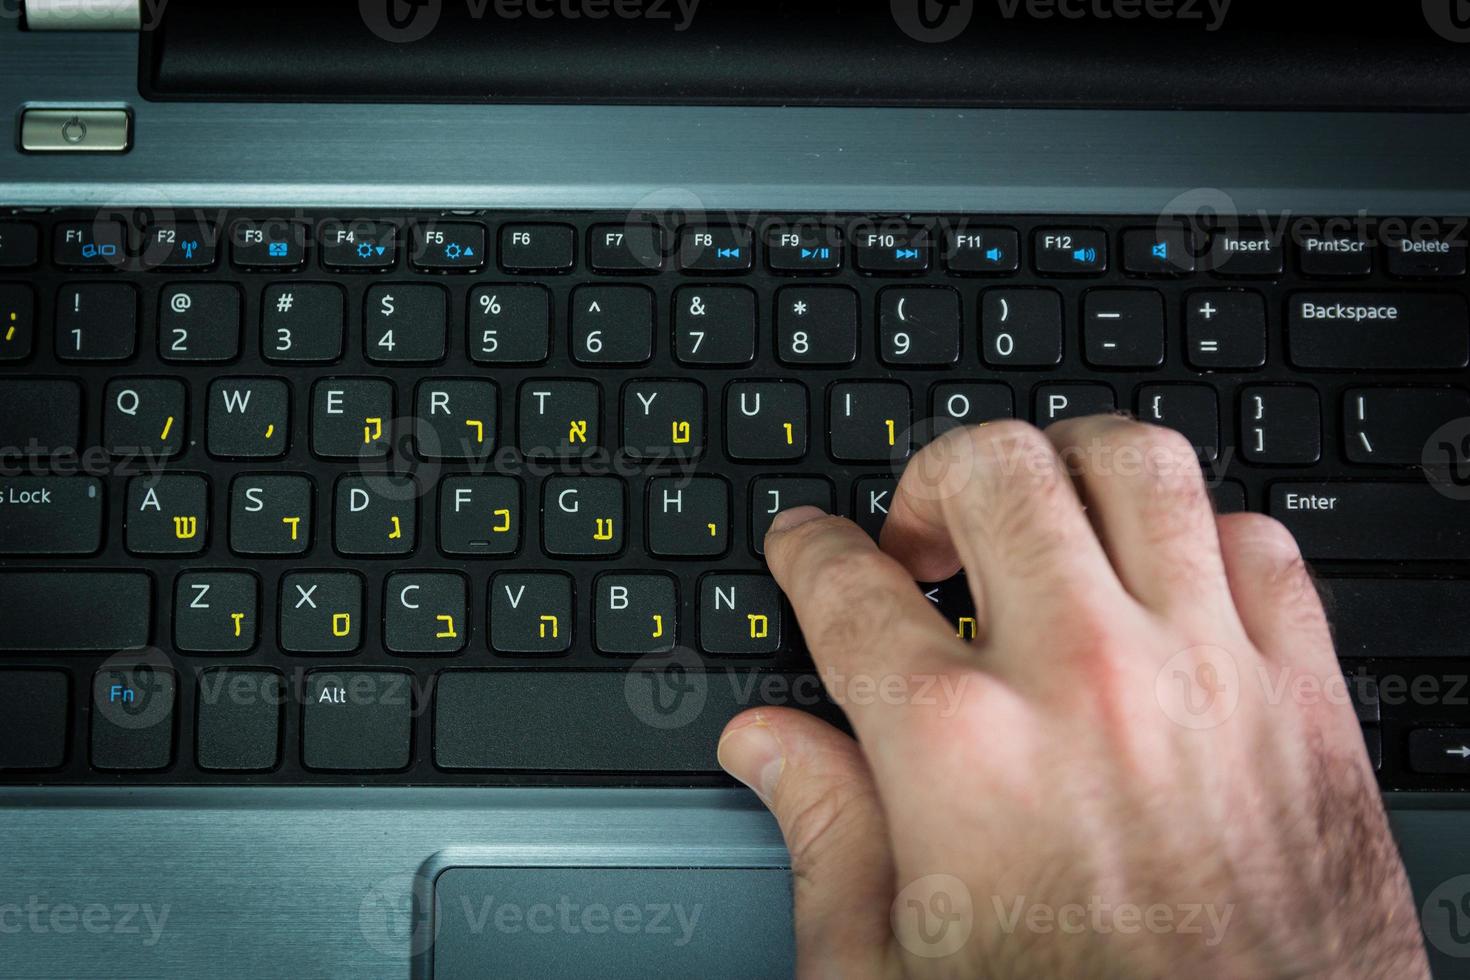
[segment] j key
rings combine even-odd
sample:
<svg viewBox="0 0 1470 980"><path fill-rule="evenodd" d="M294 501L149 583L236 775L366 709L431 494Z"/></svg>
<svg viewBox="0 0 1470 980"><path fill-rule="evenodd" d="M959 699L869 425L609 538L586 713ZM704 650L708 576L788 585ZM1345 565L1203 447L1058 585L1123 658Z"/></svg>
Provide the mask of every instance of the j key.
<svg viewBox="0 0 1470 980"><path fill-rule="evenodd" d="M71 719L69 683L66 672L53 670L0 670L0 681L9 696L7 711L0 718L0 772L18 770L42 770L59 768L65 761L68 731Z"/></svg>
<svg viewBox="0 0 1470 980"><path fill-rule="evenodd" d="M98 769L139 771L164 769L172 762L175 718L176 678L172 671L141 663L137 665L104 668L93 675L90 750L90 763Z"/></svg>
<svg viewBox="0 0 1470 980"><path fill-rule="evenodd" d="M1084 348L1088 363L1097 367L1148 368L1161 366L1164 359L1166 327L1163 296L1152 290L1105 289L1091 291L1084 297L1083 322Z"/></svg>
<svg viewBox="0 0 1470 980"><path fill-rule="evenodd" d="M880 292L878 304L878 336L879 354L884 363L899 366L949 366L959 360L962 317L959 293L947 288L889 288Z"/></svg>
<svg viewBox="0 0 1470 980"><path fill-rule="evenodd" d="M352 222L327 221L323 223L319 231L320 257L324 268L345 271L381 271L395 268L397 255L397 228L390 224L360 221Z"/></svg>
<svg viewBox="0 0 1470 980"><path fill-rule="evenodd" d="M857 327L858 323L857 292L844 287L787 287L776 291L776 357L789 364L850 364L857 359Z"/></svg>
<svg viewBox="0 0 1470 980"><path fill-rule="evenodd" d="M1186 356L1190 366L1202 369L1253 369L1265 366L1267 353L1267 317L1264 297L1258 293L1240 290L1192 291L1185 300Z"/></svg>
<svg viewBox="0 0 1470 980"><path fill-rule="evenodd" d="M594 641L599 652L612 655L642 655L671 652L677 643L679 600L676 580L670 576L659 574L610 574L600 575L595 584Z"/></svg>
<svg viewBox="0 0 1470 980"><path fill-rule="evenodd" d="M1170 277L1190 274L1195 271L1197 258L1194 236L1189 229L1180 225L1162 225L1155 228L1128 229L1123 233L1123 268L1129 275Z"/></svg>
<svg viewBox="0 0 1470 980"><path fill-rule="evenodd" d="M448 572L397 572L387 576L384 586L384 644L390 652L402 654L450 655L465 648L469 631L468 599L466 579L460 574Z"/></svg>
<svg viewBox="0 0 1470 980"><path fill-rule="evenodd" d="M1288 334L1290 357L1295 366L1306 368L1391 370L1396 369L1456 369L1470 365L1470 310L1464 297L1455 294L1338 292L1294 294L1288 302Z"/></svg>
<svg viewBox="0 0 1470 980"><path fill-rule="evenodd" d="M600 413L601 392L595 383L586 381L533 381L524 383L520 388L518 416L518 441L521 452L530 457L575 458L595 454L601 444Z"/></svg>
<svg viewBox="0 0 1470 980"><path fill-rule="evenodd" d="M125 226L119 221L104 220L95 222L81 221L60 223L56 226L54 234L54 258L57 265L70 268L116 268L125 263L127 256L127 235Z"/></svg>
<svg viewBox="0 0 1470 980"><path fill-rule="evenodd" d="M104 494L102 483L98 478L78 476L14 476L0 478L0 555L82 555L95 553L101 546Z"/></svg>
<svg viewBox="0 0 1470 980"><path fill-rule="evenodd" d="M417 507L418 489L414 479L383 474L344 476L336 484L333 515L334 543L339 554L355 556L387 556L413 554L417 543Z"/></svg>
<svg viewBox="0 0 1470 980"><path fill-rule="evenodd" d="M829 409L830 449L834 458L843 461L882 462L906 458L910 452L911 402L907 385L883 382L845 382L831 387Z"/></svg>
<svg viewBox="0 0 1470 980"><path fill-rule="evenodd" d="M486 229L482 224L467 222L432 222L426 225L416 225L412 229L411 264L417 269L433 271L472 271L483 267L486 261Z"/></svg>
<svg viewBox="0 0 1470 980"><path fill-rule="evenodd" d="M1441 728L1415 729L1409 733L1409 766L1415 772L1433 774L1463 775L1470 772L1470 731L1463 729Z"/></svg>
<svg viewBox="0 0 1470 980"><path fill-rule="evenodd" d="M1053 275L1100 275L1109 268L1108 237L1106 232L1096 229L1051 228L1039 230L1033 236L1034 265L1038 273Z"/></svg>
<svg viewBox="0 0 1470 980"><path fill-rule="evenodd" d="M246 475L235 477L230 486L230 548L240 555L298 555L309 550L314 540L313 513L313 487L308 477L288 475Z"/></svg>
<svg viewBox="0 0 1470 980"><path fill-rule="evenodd" d="M297 269L304 265L307 233L305 224L277 219L263 221L243 220L235 223L230 230L233 262L240 267L279 271Z"/></svg>
<svg viewBox="0 0 1470 980"><path fill-rule="evenodd" d="M419 455L427 459L484 459L493 454L497 443L498 409L498 389L494 382L483 380L437 380L420 382L416 396L415 423L415 445Z"/></svg>
<svg viewBox="0 0 1470 980"><path fill-rule="evenodd" d="M345 320L345 294L340 286L329 284L290 284L272 284L265 289L262 301L262 352L267 360L285 362L331 362L341 359L344 348Z"/></svg>
<svg viewBox="0 0 1470 980"><path fill-rule="evenodd" d="M772 270L779 273L814 274L835 272L841 268L843 257L843 243L840 230L834 227L821 225L782 225L769 226L765 234L767 262Z"/></svg>
<svg viewBox="0 0 1470 980"><path fill-rule="evenodd" d="M171 361L225 361L237 357L240 349L241 303L239 290L233 284L170 284L161 291L158 317L160 358Z"/></svg>
<svg viewBox="0 0 1470 980"><path fill-rule="evenodd" d="M946 238L945 258L946 268L952 273L966 275L1001 275L1016 272L1020 265L1020 248L1019 235L1014 229L994 227L967 227L949 233Z"/></svg>
<svg viewBox="0 0 1470 980"><path fill-rule="evenodd" d="M311 417L311 449L320 456L342 459L361 459L386 457L392 444L392 424L394 409L393 387L389 382L376 379L331 378L318 381L313 387Z"/></svg>
<svg viewBox="0 0 1470 980"><path fill-rule="evenodd" d="M683 363L697 365L742 365L750 363L755 358L757 313L756 294L743 286L693 286L677 289L674 302L674 348L676 358Z"/></svg>
<svg viewBox="0 0 1470 980"><path fill-rule="evenodd" d="M775 581L763 575L712 573L702 577L699 584L699 644L702 651L714 655L747 656L765 656L779 652L783 643L783 602Z"/></svg>
<svg viewBox="0 0 1470 980"><path fill-rule="evenodd" d="M624 387L622 413L623 425L622 444L625 452L632 458L661 460L673 457L693 459L703 456L705 441L705 397L703 387L694 381L636 381Z"/></svg>
<svg viewBox="0 0 1470 980"><path fill-rule="evenodd" d="M1050 384L1037 386L1034 392L1035 423L1042 427L1064 419L1117 411L1115 391L1107 384Z"/></svg>
<svg viewBox="0 0 1470 980"><path fill-rule="evenodd" d="M935 418L945 422L943 428L936 424L936 432L928 434L932 437L957 426L972 425L1015 417L1014 400L1010 386L997 383L956 383L935 385L932 394L932 413Z"/></svg>
<svg viewBox="0 0 1470 980"><path fill-rule="evenodd" d="M1370 244L1360 237L1343 234L1309 234L1303 236L1298 243L1301 271L1308 276L1329 277L1345 277L1366 276L1371 273L1373 265L1373 252Z"/></svg>
<svg viewBox="0 0 1470 980"><path fill-rule="evenodd" d="M388 363L427 363L443 359L447 349L447 292L437 285L398 285L375 285L368 290L364 301L365 355L370 361Z"/></svg>
<svg viewBox="0 0 1470 980"><path fill-rule="evenodd" d="M520 548L522 520L520 484L515 478L504 476L455 476L444 479L440 486L438 518L439 548L449 555L469 555L502 556L515 554Z"/></svg>
<svg viewBox="0 0 1470 980"><path fill-rule="evenodd" d="M733 459L755 461L776 461L801 459L806 455L808 443L808 395L805 387L799 383L778 381L746 382L732 382L726 389L726 448Z"/></svg>
<svg viewBox="0 0 1470 980"><path fill-rule="evenodd" d="M1429 462L1465 464L1464 449L1451 444L1448 457L1441 455L1440 447L1428 445L1431 437L1442 427L1453 421L1470 417L1470 393L1460 389L1416 388L1363 388L1348 390L1344 396L1344 431L1347 457L1353 463L1419 467Z"/></svg>
<svg viewBox="0 0 1470 980"><path fill-rule="evenodd" d="M560 573L535 573L506 572L494 574L489 583L489 644L493 652L512 655L552 655L570 651L574 631L572 578Z"/></svg>
<svg viewBox="0 0 1470 980"><path fill-rule="evenodd" d="M728 547L730 520L729 485L719 477L667 477L650 479L647 491L648 546L650 553L663 557L712 558L724 555Z"/></svg>
<svg viewBox="0 0 1470 980"><path fill-rule="evenodd" d="M682 227L679 232L679 268L684 271L737 273L751 270L753 263L753 237L749 228L728 225Z"/></svg>
<svg viewBox="0 0 1470 980"><path fill-rule="evenodd" d="M880 274L905 273L921 273L928 269L930 261L930 238L928 230L919 226L881 224L873 228L855 228L851 234L856 268L862 272Z"/></svg>
<svg viewBox="0 0 1470 980"><path fill-rule="evenodd" d="M39 242L37 228L29 223L5 221L0 223L0 267L5 269L28 268L36 263L39 252Z"/></svg>
<svg viewBox="0 0 1470 980"><path fill-rule="evenodd" d="M1247 462L1259 464L1313 464L1321 459L1322 427L1320 398L1316 390L1307 386L1271 385L1245 388L1241 393L1241 452Z"/></svg>
<svg viewBox="0 0 1470 980"><path fill-rule="evenodd" d="M204 477L189 475L164 475L156 477L137 477L128 481L125 520L125 540L128 551L134 554L197 554L205 549L208 539L209 491Z"/></svg>
<svg viewBox="0 0 1470 980"><path fill-rule="evenodd" d="M1246 227L1236 230L1219 230L1214 233L1211 240L1209 263L1210 269L1220 275L1249 277L1277 277L1285 270L1282 243L1279 236L1264 228Z"/></svg>
<svg viewBox="0 0 1470 980"><path fill-rule="evenodd" d="M58 295L55 316L55 347L57 357L63 360L123 360L133 356L137 342L138 295L135 286L119 283L94 283L63 286Z"/></svg>
<svg viewBox="0 0 1470 980"><path fill-rule="evenodd" d="M0 651L60 651L75 650L112 651L141 648L149 644L152 613L152 578L144 572L96 572L76 570L26 571L0 570L0 593L6 600L0 603Z"/></svg>
<svg viewBox="0 0 1470 980"><path fill-rule="evenodd" d="M1063 347L1063 307L1061 295L1055 291L1042 289L991 289L983 294L981 302L981 322L982 358L986 364L998 367L1052 367L1061 363Z"/></svg>
<svg viewBox="0 0 1470 980"><path fill-rule="evenodd" d="M17 361L29 357L34 346L35 322L35 296L31 287L20 283L0 284L0 361Z"/></svg>
<svg viewBox="0 0 1470 980"><path fill-rule="evenodd" d="M129 378L110 381L104 393L103 424L103 443L109 454L117 457L140 455L163 459L175 457L183 452L188 442L187 405L185 385L179 380L152 378Z"/></svg>
<svg viewBox="0 0 1470 980"><path fill-rule="evenodd" d="M79 447L81 424L81 388L76 382L67 380L32 381L0 378L0 447L9 452L19 451L29 455L47 456L62 451L76 451Z"/></svg>
<svg viewBox="0 0 1470 980"><path fill-rule="evenodd" d="M550 477L544 484L542 511L544 548L548 554L569 557L604 557L618 554L623 548L627 509L623 482L615 477Z"/></svg>
<svg viewBox="0 0 1470 980"><path fill-rule="evenodd" d="M279 601L279 635L282 649L291 653L350 653L358 649L362 636L364 586L361 577L351 572L313 572L289 573L281 579Z"/></svg>
<svg viewBox="0 0 1470 980"><path fill-rule="evenodd" d="M801 506L814 506L829 514L834 513L834 496L831 482L821 477L783 477L760 477L752 481L750 506L751 534L750 547L756 556L765 556L764 540L776 515L782 511Z"/></svg>
<svg viewBox="0 0 1470 980"><path fill-rule="evenodd" d="M500 264L503 271L519 273L559 273L568 271L573 267L575 258L575 230L570 226L558 224L511 224L503 227L500 233Z"/></svg>
<svg viewBox="0 0 1470 980"><path fill-rule="evenodd" d="M220 233L214 226L199 222L173 222L150 227L144 234L142 261L144 268L170 270L201 270L213 268L217 260Z"/></svg>
<svg viewBox="0 0 1470 980"><path fill-rule="evenodd" d="M876 541L886 520L898 482L894 477L862 477L854 482L854 521Z"/></svg>
<svg viewBox="0 0 1470 980"><path fill-rule="evenodd" d="M469 297L467 333L471 359L479 363L538 363L548 358L552 311L550 293L545 286L522 284L505 284L476 288Z"/></svg>
<svg viewBox="0 0 1470 980"><path fill-rule="evenodd" d="M1444 235L1425 234L1392 237L1385 244L1388 272L1397 278L1451 278L1465 275L1467 266L1467 248L1465 240Z"/></svg>
<svg viewBox="0 0 1470 980"><path fill-rule="evenodd" d="M345 771L390 771L404 768L410 763L414 710L412 675L396 671L356 672L327 670L311 672L307 677L306 696L302 720L302 762L307 769Z"/></svg>
<svg viewBox="0 0 1470 980"><path fill-rule="evenodd" d="M286 702L285 680L277 673L268 669L214 668L201 673L197 696L196 759L201 769L220 771L266 771L274 768L279 761L283 706Z"/></svg>
<svg viewBox="0 0 1470 980"><path fill-rule="evenodd" d="M1195 448L1201 461L1212 462L1219 458L1220 440L1220 424L1218 396L1214 388L1204 385L1180 384L1141 386L1138 391L1138 409L1140 418L1149 423L1173 429L1184 435Z"/></svg>
<svg viewBox="0 0 1470 980"><path fill-rule="evenodd" d="M594 286L575 289L571 299L571 353L576 362L593 364L639 364L652 357L655 316L653 291L640 286Z"/></svg>
<svg viewBox="0 0 1470 980"><path fill-rule="evenodd" d="M1470 527L1465 503L1444 495L1439 489L1422 481L1413 483L1279 483L1271 486L1269 510L1293 532L1306 558L1325 560L1408 561L1462 561L1470 558Z"/></svg>
<svg viewBox="0 0 1470 980"><path fill-rule="evenodd" d="M208 452L214 456L226 458L276 458L284 455L288 449L290 426L290 392L285 381L267 378L232 378L213 381L209 388L206 423L206 440Z"/></svg>
<svg viewBox="0 0 1470 980"><path fill-rule="evenodd" d="M594 225L589 232L589 260L593 271L603 273L654 273L661 269L664 257L663 231L656 225L635 223Z"/></svg>
<svg viewBox="0 0 1470 980"><path fill-rule="evenodd" d="M182 572L175 582L173 612L174 644L180 650L192 653L242 653L253 649L258 634L259 586L255 576L247 572L215 571Z"/></svg>

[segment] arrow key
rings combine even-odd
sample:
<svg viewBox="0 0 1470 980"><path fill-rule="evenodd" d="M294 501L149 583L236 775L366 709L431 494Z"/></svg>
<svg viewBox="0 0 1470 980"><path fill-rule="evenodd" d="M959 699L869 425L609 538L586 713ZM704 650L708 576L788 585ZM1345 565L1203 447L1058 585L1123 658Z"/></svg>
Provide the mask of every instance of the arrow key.
<svg viewBox="0 0 1470 980"><path fill-rule="evenodd" d="M1415 772L1435 774L1470 775L1470 729L1419 729L1411 732L1409 739L1409 756L1410 766Z"/></svg>

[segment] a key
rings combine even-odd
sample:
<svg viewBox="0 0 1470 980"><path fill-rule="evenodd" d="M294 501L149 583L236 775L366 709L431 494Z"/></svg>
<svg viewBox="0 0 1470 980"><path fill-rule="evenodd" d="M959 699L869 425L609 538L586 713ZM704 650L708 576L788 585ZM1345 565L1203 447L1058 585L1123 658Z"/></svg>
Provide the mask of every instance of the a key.
<svg viewBox="0 0 1470 980"><path fill-rule="evenodd" d="M35 321L35 293L29 285L15 283L2 283L0 287L0 361L19 361L29 357L34 347Z"/></svg>
<svg viewBox="0 0 1470 980"><path fill-rule="evenodd" d="M440 485L438 519L439 548L448 554L470 556L502 556L515 554L520 548L522 526L520 485L515 478L506 476L454 476L445 478Z"/></svg>
<svg viewBox="0 0 1470 980"><path fill-rule="evenodd" d="M575 231L570 225L554 224L527 224L507 224L500 231L500 265L504 271L518 273L559 273L571 271L575 260Z"/></svg>
<svg viewBox="0 0 1470 980"><path fill-rule="evenodd" d="M302 761L307 769L335 771L391 771L405 768L410 764L414 710L412 674L392 671L347 671L321 670L308 673L302 719Z"/></svg>
<svg viewBox="0 0 1470 980"><path fill-rule="evenodd" d="M1146 422L1174 429L1184 435L1195 448L1202 462L1214 462L1220 455L1220 422L1218 396L1214 388L1205 385L1185 384L1165 384L1140 387L1138 391L1138 416Z"/></svg>
<svg viewBox="0 0 1470 980"><path fill-rule="evenodd" d="M415 448L421 457L428 459L480 460L493 456L497 444L498 410L498 390L494 381L456 379L423 381L417 388L414 427Z"/></svg>
<svg viewBox="0 0 1470 980"><path fill-rule="evenodd" d="M149 642L152 611L152 578L144 572L97 572L81 570L16 571L0 570L0 626L0 651L113 651L143 648Z"/></svg>
<svg viewBox="0 0 1470 980"><path fill-rule="evenodd" d="M584 286L574 290L570 301L571 319L570 351L575 362L590 364L638 364L647 361L652 355L655 326L654 293L643 286Z"/></svg>
<svg viewBox="0 0 1470 980"><path fill-rule="evenodd" d="M1164 359L1166 325L1163 296L1152 290L1122 289L1101 289L1088 292L1084 298L1083 325L1084 352L1088 363L1096 367L1148 368L1161 366Z"/></svg>
<svg viewBox="0 0 1470 980"><path fill-rule="evenodd" d="M183 381L150 377L112 380L104 391L103 426L103 442L108 453L115 457L141 456L153 459L169 459L182 454L188 442L187 398Z"/></svg>
<svg viewBox="0 0 1470 980"><path fill-rule="evenodd" d="M781 288L776 293L775 312L777 356L784 364L838 366L852 363L857 355L860 313L857 292L845 287L817 287L794 286Z"/></svg>
<svg viewBox="0 0 1470 980"><path fill-rule="evenodd" d="M363 581L357 574L349 572L291 572L281 579L278 607L280 646L289 653L350 653L359 648L362 636L363 604Z"/></svg>
<svg viewBox="0 0 1470 980"><path fill-rule="evenodd" d="M664 380L632 381L624 388L622 414L623 424L622 447L630 457L644 460L697 459L703 455L705 443L705 397L703 387L696 382Z"/></svg>
<svg viewBox="0 0 1470 980"><path fill-rule="evenodd" d="M814 506L829 514L834 513L834 497L831 482L823 477L780 476L755 478L751 485L750 512L751 534L750 547L755 556L765 556L764 540L776 515L785 510L800 506Z"/></svg>
<svg viewBox="0 0 1470 980"><path fill-rule="evenodd" d="M286 702L285 681L274 670L232 667L211 669L201 673L197 690L196 760L201 769L213 771L249 772L272 770L279 760L283 707Z"/></svg>
<svg viewBox="0 0 1470 980"><path fill-rule="evenodd" d="M125 283L86 283L63 286L58 294L55 312L55 352L58 359L83 361L124 360L133 356L137 344L138 322L138 295L135 287Z"/></svg>
<svg viewBox="0 0 1470 980"><path fill-rule="evenodd" d="M1053 290L1032 288L1016 289L988 289L981 297L981 356L984 363L997 367L1053 367L1061 363L1063 350L1063 307L1061 295Z"/></svg>
<svg viewBox="0 0 1470 980"><path fill-rule="evenodd" d="M798 460L805 457L808 447L809 411L807 389L799 383L783 381L736 381L727 386L725 412L727 451L734 459L752 461L775 461Z"/></svg>
<svg viewBox="0 0 1470 980"><path fill-rule="evenodd" d="M336 483L333 522L335 547L340 554L355 556L387 556L413 554L417 544L417 486L413 478L378 474L341 477Z"/></svg>
<svg viewBox="0 0 1470 980"><path fill-rule="evenodd" d="M600 410L601 394L596 383L585 381L530 381L522 384L519 395L518 440L520 451L528 457L547 458L574 458L594 455L601 444Z"/></svg>
<svg viewBox="0 0 1470 980"><path fill-rule="evenodd" d="M540 363L548 357L552 316L551 295L545 286L526 284L504 284L478 287L471 293L468 305L467 334L471 360L480 363L506 363L525 364Z"/></svg>
<svg viewBox="0 0 1470 980"><path fill-rule="evenodd" d="M254 648L258 632L259 587L256 577L249 572L231 571L182 572L175 581L173 608L174 644L181 651L193 653L244 653Z"/></svg>
<svg viewBox="0 0 1470 980"><path fill-rule="evenodd" d="M340 286L332 284L280 283L265 287L261 309L261 344L263 356L269 361L327 363L339 360L343 356L345 328L345 294Z"/></svg>
<svg viewBox="0 0 1470 980"><path fill-rule="evenodd" d="M103 668L93 675L90 750L90 763L98 769L124 771L160 770L167 767L173 759L173 735L177 679L172 672L146 663L135 665Z"/></svg>
<svg viewBox="0 0 1470 980"><path fill-rule="evenodd" d="M69 684L67 674L57 670L0 670L0 687L5 693L5 710L0 713L0 772L23 770L36 771L59 768L65 761L68 731L71 720ZM0 236L4 236L4 226L0 226Z"/></svg>
<svg viewBox="0 0 1470 980"><path fill-rule="evenodd" d="M469 631L467 585L463 575L449 572L395 572L386 578L384 586L384 644L392 653L407 654L449 655L462 650L466 644Z"/></svg>
<svg viewBox="0 0 1470 980"><path fill-rule="evenodd" d="M664 557L713 558L723 556L728 548L730 513L729 486L721 477L660 477L649 480L647 491L648 548L652 554Z"/></svg>
<svg viewBox="0 0 1470 980"><path fill-rule="evenodd" d="M1249 463L1274 465L1313 464L1321 458L1322 429L1320 400L1316 389L1299 385L1263 385L1242 389L1240 399L1240 448L1243 458Z"/></svg>
<svg viewBox="0 0 1470 980"><path fill-rule="evenodd" d="M674 296L674 356L684 364L737 366L751 363L755 356L757 325L757 304L755 292L742 286L689 286L678 289Z"/></svg>
<svg viewBox="0 0 1470 980"><path fill-rule="evenodd" d="M621 479L614 477L557 477L549 477L544 484L542 511L544 548L547 554L569 557L608 557L621 553L626 527L626 491Z"/></svg>
<svg viewBox="0 0 1470 980"><path fill-rule="evenodd" d="M1463 296L1450 293L1343 292L1294 294L1288 301L1287 334L1290 360L1298 367L1309 369L1416 370L1457 369L1470 365L1470 307Z"/></svg>
<svg viewBox="0 0 1470 980"><path fill-rule="evenodd" d="M134 554L198 554L206 548L208 539L209 492L204 476L167 474L156 477L134 477L127 486L124 538L128 551Z"/></svg>
<svg viewBox="0 0 1470 980"><path fill-rule="evenodd" d="M762 575L711 573L702 577L699 584L699 642L702 652L713 655L744 656L767 656L778 652L783 645L784 612L780 592L773 579Z"/></svg>
<svg viewBox="0 0 1470 980"><path fill-rule="evenodd" d="M884 462L906 458L910 452L911 402L908 386L889 382L844 382L831 386L829 407L830 449L834 458L842 461L865 462Z"/></svg>
<svg viewBox="0 0 1470 980"><path fill-rule="evenodd" d="M161 289L158 311L158 350L160 358L167 361L229 361L239 356L241 327L241 296L237 286L226 283L175 283Z"/></svg>
<svg viewBox="0 0 1470 980"><path fill-rule="evenodd" d="M854 506L854 521L877 542L889 511L898 482L895 477L873 476L864 476L855 481L853 486Z"/></svg>
<svg viewBox="0 0 1470 980"><path fill-rule="evenodd" d="M383 380L364 378L330 378L316 382L312 390L311 435L312 450L319 455L339 459L359 459L382 458L388 455L392 444L392 427L394 411L394 393L392 383Z"/></svg>
<svg viewBox="0 0 1470 980"><path fill-rule="evenodd" d="M917 288L895 287L881 291L878 302L878 342L879 354L884 363L897 366L948 366L959 361L962 314L959 294L952 289L932 287Z"/></svg>
<svg viewBox="0 0 1470 980"><path fill-rule="evenodd" d="M564 653L570 650L574 633L572 580L569 576L558 573L501 572L490 579L488 604L490 647L494 652L511 655L551 655Z"/></svg>
<svg viewBox="0 0 1470 980"><path fill-rule="evenodd" d="M206 424L206 444L210 455L225 458L275 458L285 455L289 447L290 419L290 392L285 380L264 378L229 378L213 381L209 389Z"/></svg>
<svg viewBox="0 0 1470 980"><path fill-rule="evenodd" d="M1191 366L1202 369L1256 369L1265 365L1267 357L1267 317L1265 299L1260 293L1242 290L1192 291L1185 299L1186 357Z"/></svg>
<svg viewBox="0 0 1470 980"><path fill-rule="evenodd" d="M383 363L431 363L444 359L447 349L448 297L441 286L417 284L374 285L367 291L364 301L364 353L369 361Z"/></svg>
<svg viewBox="0 0 1470 980"><path fill-rule="evenodd" d="M34 380L6 378L0 380L0 447L42 457L77 450L81 431L81 386L70 380Z"/></svg>
<svg viewBox="0 0 1470 980"><path fill-rule="evenodd" d="M104 489L101 479L82 476L0 476L0 555L91 555L101 548L104 511Z"/></svg>
<svg viewBox="0 0 1470 980"><path fill-rule="evenodd" d="M1034 416L1036 424L1042 427L1064 419L1116 411L1117 406L1115 392L1110 386L1102 384L1068 383L1040 385L1034 389Z"/></svg>
<svg viewBox="0 0 1470 980"><path fill-rule="evenodd" d="M294 555L307 553L314 541L313 512L313 487L309 477L293 475L253 474L237 476L230 486L230 521L229 534L231 550L240 555Z"/></svg>
<svg viewBox="0 0 1470 980"><path fill-rule="evenodd" d="M1441 388L1360 388L1348 390L1344 395L1344 434L1347 458L1353 463L1395 466L1420 466L1428 462L1464 466L1467 461L1463 446L1450 445L1447 452L1438 445L1429 445L1431 437L1445 425L1470 416L1470 394L1461 389Z"/></svg>
<svg viewBox="0 0 1470 980"><path fill-rule="evenodd" d="M597 651L612 655L643 655L671 652L677 644L679 599L676 580L669 575L608 573L598 577L595 584L594 635Z"/></svg>

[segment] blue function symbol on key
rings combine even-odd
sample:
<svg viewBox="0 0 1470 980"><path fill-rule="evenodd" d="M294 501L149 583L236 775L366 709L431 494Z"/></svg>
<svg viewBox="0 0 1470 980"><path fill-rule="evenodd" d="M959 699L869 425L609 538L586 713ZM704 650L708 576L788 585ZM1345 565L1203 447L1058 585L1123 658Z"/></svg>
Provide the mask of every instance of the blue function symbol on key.
<svg viewBox="0 0 1470 980"><path fill-rule="evenodd" d="M1082 264L1091 264L1096 262L1098 257L1097 249L1088 247L1086 248L1080 248L1072 250L1072 259L1075 263Z"/></svg>
<svg viewBox="0 0 1470 980"><path fill-rule="evenodd" d="M109 687L109 703L131 704L137 700L137 693L133 686L114 683Z"/></svg>
<svg viewBox="0 0 1470 980"><path fill-rule="evenodd" d="M109 258L117 256L119 249L116 243L93 241L83 229L75 228L68 228L65 232L65 240L68 245L75 244L79 245L79 252L83 259Z"/></svg>
<svg viewBox="0 0 1470 980"><path fill-rule="evenodd" d="M283 241L272 241L268 243L268 255L271 257L289 257L289 242Z"/></svg>
<svg viewBox="0 0 1470 980"><path fill-rule="evenodd" d="M723 259L741 259L742 251L741 247L719 247L716 252L717 257Z"/></svg>
<svg viewBox="0 0 1470 980"><path fill-rule="evenodd" d="M825 261L829 259L831 255L831 251L830 247L810 248L803 247L800 251L800 257L804 260Z"/></svg>
<svg viewBox="0 0 1470 980"><path fill-rule="evenodd" d="M896 247L894 253L895 259L899 261L913 261L920 259L920 253L919 249L911 247Z"/></svg>

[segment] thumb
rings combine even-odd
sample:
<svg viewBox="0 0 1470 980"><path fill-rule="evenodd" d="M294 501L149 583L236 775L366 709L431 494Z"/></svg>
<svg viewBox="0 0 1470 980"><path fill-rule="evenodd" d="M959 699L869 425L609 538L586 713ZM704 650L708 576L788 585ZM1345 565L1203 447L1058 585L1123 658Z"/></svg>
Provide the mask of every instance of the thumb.
<svg viewBox="0 0 1470 980"><path fill-rule="evenodd" d="M796 709L760 708L740 714L727 725L718 748L719 763L733 776L753 789L775 815L791 856L794 885L798 975L806 980L819 977L873 978L891 975L889 910L893 895L893 867L887 829L871 772L856 742L821 720Z"/></svg>

